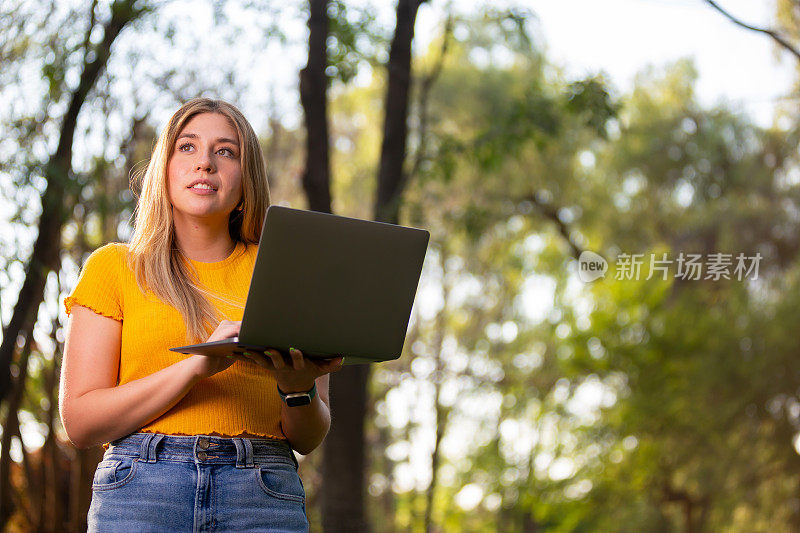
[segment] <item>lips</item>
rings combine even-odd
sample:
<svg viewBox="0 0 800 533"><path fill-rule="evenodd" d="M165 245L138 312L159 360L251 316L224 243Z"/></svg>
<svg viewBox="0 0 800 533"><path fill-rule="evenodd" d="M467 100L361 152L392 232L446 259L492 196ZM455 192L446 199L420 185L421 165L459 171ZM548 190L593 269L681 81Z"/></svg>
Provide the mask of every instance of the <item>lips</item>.
<svg viewBox="0 0 800 533"><path fill-rule="evenodd" d="M192 188L196 186L194 185L205 185L209 187L213 190L216 191L218 188L214 183L207 179L198 179L191 182L191 184L186 188ZM203 189L206 190L208 189Z"/></svg>

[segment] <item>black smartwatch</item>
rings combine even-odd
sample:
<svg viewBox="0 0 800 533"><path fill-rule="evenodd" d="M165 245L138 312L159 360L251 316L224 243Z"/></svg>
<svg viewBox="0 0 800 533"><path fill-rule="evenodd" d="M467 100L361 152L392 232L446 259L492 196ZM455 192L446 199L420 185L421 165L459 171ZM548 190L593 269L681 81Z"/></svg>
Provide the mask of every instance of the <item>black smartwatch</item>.
<svg viewBox="0 0 800 533"><path fill-rule="evenodd" d="M305 392L291 393L287 394L281 391L279 387L277 388L280 396L283 401L287 406L292 407L302 406L310 404L316 394L316 384L314 384L311 389Z"/></svg>

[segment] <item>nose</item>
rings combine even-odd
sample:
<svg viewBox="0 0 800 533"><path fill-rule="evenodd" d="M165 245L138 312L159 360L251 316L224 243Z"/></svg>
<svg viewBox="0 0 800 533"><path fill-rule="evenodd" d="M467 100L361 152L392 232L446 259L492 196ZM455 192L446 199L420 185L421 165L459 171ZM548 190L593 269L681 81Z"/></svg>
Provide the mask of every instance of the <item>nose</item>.
<svg viewBox="0 0 800 533"><path fill-rule="evenodd" d="M196 163L196 170L199 171L209 172L213 172L213 168L212 159L206 151L199 151L198 156Z"/></svg>

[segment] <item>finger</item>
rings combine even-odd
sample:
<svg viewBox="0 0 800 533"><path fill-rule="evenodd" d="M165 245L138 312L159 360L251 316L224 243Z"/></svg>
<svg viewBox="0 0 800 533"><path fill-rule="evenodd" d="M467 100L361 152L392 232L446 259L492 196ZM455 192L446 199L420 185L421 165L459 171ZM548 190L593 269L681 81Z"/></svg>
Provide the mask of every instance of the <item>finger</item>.
<svg viewBox="0 0 800 533"><path fill-rule="evenodd" d="M243 353L233 352L235 353L231 356L235 359L244 362L253 362L251 358L247 356Z"/></svg>
<svg viewBox="0 0 800 533"><path fill-rule="evenodd" d="M315 361L315 363L320 372L328 373L337 371L341 369L343 365L344 358L340 356L334 358Z"/></svg>
<svg viewBox="0 0 800 533"><path fill-rule="evenodd" d="M222 321L212 333L207 340L212 341L224 339L237 336L240 330L240 324L228 321Z"/></svg>
<svg viewBox="0 0 800 533"><path fill-rule="evenodd" d="M261 354L257 352L243 352L244 357L247 362L251 362L268 369L273 370L274 368L272 361Z"/></svg>
<svg viewBox="0 0 800 533"><path fill-rule="evenodd" d="M319 360L320 364L326 367L337 367L342 365L344 360L343 356L334 356L336 357L327 358Z"/></svg>
<svg viewBox="0 0 800 533"><path fill-rule="evenodd" d="M292 360L292 365L294 369L299 370L303 369L305 366L305 361L302 352L296 348L290 347L290 356Z"/></svg>
<svg viewBox="0 0 800 533"><path fill-rule="evenodd" d="M280 369L284 368L285 364L283 357L277 350L271 349L267 349L264 353L271 361L275 369Z"/></svg>

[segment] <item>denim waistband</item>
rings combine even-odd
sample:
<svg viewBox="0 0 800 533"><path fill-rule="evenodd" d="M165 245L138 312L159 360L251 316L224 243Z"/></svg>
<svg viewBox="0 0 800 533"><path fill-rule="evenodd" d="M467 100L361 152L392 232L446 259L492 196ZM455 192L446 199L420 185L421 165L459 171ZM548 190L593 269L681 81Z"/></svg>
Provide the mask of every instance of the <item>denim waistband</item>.
<svg viewBox="0 0 800 533"><path fill-rule="evenodd" d="M106 454L126 455L138 457L141 462L154 463L160 460L195 462L205 464L235 464L237 468L250 468L257 464L279 461L284 461L298 467L298 463L290 446L286 441L274 439L232 438L204 435L183 436L154 433L134 433L111 442Z"/></svg>

